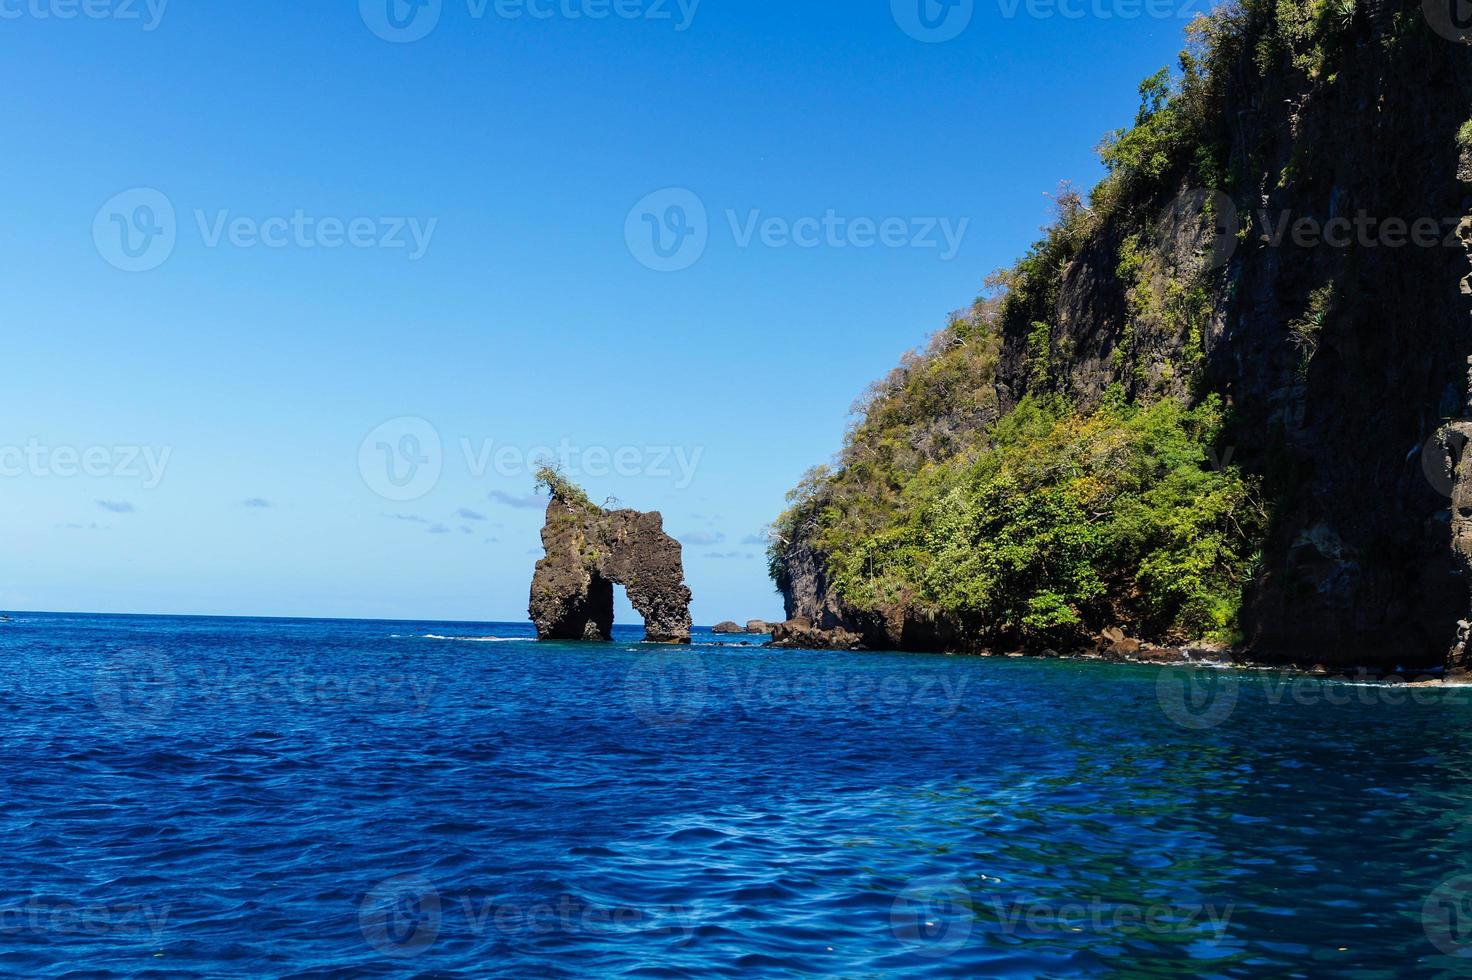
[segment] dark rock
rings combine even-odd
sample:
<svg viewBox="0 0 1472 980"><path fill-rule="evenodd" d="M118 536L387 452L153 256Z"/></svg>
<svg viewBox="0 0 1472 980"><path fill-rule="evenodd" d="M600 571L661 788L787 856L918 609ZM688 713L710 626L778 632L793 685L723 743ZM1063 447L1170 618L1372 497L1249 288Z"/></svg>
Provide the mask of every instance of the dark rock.
<svg viewBox="0 0 1472 980"><path fill-rule="evenodd" d="M543 478L553 491L541 537L547 555L537 563L528 610L540 639L612 641L613 586L624 585L630 602L645 620L646 642L689 644L692 620L689 609L692 594L684 582L681 545L665 533L660 513L628 510L607 511L592 503L582 491L560 479Z"/></svg>
<svg viewBox="0 0 1472 980"><path fill-rule="evenodd" d="M863 648L863 638L857 634L841 628L827 630L814 627L809 620L794 620L773 626L771 646L788 649L844 650L857 650Z"/></svg>
<svg viewBox="0 0 1472 980"><path fill-rule="evenodd" d="M719 634L735 634L744 632L742 628L737 623L730 621L726 621L717 625L712 628L712 632Z"/></svg>

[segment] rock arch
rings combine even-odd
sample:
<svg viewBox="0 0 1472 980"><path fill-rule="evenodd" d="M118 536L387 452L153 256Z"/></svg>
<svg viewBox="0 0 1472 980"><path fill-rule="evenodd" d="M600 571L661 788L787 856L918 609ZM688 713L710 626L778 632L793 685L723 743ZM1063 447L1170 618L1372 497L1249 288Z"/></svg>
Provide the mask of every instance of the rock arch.
<svg viewBox="0 0 1472 980"><path fill-rule="evenodd" d="M613 585L621 584L646 625L646 642L689 644L691 629L690 592L684 581L681 544L664 532L661 514L624 509L608 511L590 502L585 493L555 474L543 473L542 482L552 490L542 534L545 557L538 561L531 588L529 612L540 639L612 641Z"/></svg>

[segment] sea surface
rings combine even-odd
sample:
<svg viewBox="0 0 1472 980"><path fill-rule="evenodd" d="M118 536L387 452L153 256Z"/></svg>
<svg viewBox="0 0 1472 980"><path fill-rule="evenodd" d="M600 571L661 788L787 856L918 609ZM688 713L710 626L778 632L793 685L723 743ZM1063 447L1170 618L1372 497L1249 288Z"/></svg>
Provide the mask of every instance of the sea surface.
<svg viewBox="0 0 1472 980"><path fill-rule="evenodd" d="M737 976L1392 976L1472 973L1472 693L1294 679L1279 674L877 653L802 653L723 645L703 630L691 649L644 647L629 629L612 645L536 644L527 625L16 614L0 634L0 974L20 976Z"/></svg>

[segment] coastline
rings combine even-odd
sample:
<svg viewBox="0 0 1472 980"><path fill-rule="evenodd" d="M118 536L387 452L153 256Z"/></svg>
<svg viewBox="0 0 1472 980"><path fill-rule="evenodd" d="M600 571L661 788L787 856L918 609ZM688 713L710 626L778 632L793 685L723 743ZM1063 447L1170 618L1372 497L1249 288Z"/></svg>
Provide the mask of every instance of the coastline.
<svg viewBox="0 0 1472 980"><path fill-rule="evenodd" d="M1008 650L909 649L896 651L960 657L1050 660L1128 664L1165 668L1180 667L1266 671L1289 677L1390 686L1472 687L1472 675L1448 674L1443 667L1412 669L1363 665L1333 667L1323 664L1306 665L1255 657L1243 648L1205 644L1161 645L1130 640L1117 631L1106 631L1094 648L1066 652L1051 648ZM871 650L857 635L844 630L817 630L800 620L774 626L773 641L763 644L764 648L792 650L846 650L865 653Z"/></svg>

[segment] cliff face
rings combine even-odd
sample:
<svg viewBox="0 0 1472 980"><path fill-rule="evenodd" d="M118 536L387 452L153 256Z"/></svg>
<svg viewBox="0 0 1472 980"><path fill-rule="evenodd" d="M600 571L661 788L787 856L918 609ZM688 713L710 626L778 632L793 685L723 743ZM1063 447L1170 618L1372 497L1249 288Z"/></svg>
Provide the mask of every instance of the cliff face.
<svg viewBox="0 0 1472 980"><path fill-rule="evenodd" d="M681 545L664 532L660 513L628 510L607 511L591 503L582 492L556 479L544 480L553 490L542 535L546 556L537 563L528 609L540 639L612 641L614 584L624 585L631 603L645 620L647 642L689 644L692 621L689 609L692 594L684 582Z"/></svg>
<svg viewBox="0 0 1472 980"><path fill-rule="evenodd" d="M1138 126L1105 150L1112 174L1088 202L1067 200L1058 226L1004 282L1004 296L978 305L943 343L994 346L975 384L987 392L958 426L973 433L903 464L886 456L884 479L861 477L902 499L936 467L982 465L996 426L1029 398L1053 398L1082 420L1109 404L1141 406L1167 398L1191 407L1218 398L1229 420L1207 453L1213 469L1238 471L1261 494L1262 528L1235 532L1259 551L1241 585L1235 640L1263 659L1303 663L1431 666L1445 663L1469 614L1471 474L1459 465L1463 440L1448 440L1449 424L1467 414L1469 357L1472 352L1472 183L1472 48L1428 20L1420 4L1293 4L1250 3L1198 26L1196 54L1184 60L1185 78L1168 93L1147 85ZM971 621L965 600L938 599L923 581L869 593L841 528L863 524L871 567L897 518L862 514L843 497L861 467L875 467L865 433L917 374L914 368L875 399L834 473L821 475L779 525L772 566L790 614L861 632L872 647L967 648L985 643L988 624ZM1138 603L1141 580L1112 580L1105 570L1100 601L1055 618L1081 638ZM930 431L943 410L931 405L908 431ZM1048 638L1023 627L1013 638ZM958 402L953 384L938 404Z"/></svg>

